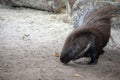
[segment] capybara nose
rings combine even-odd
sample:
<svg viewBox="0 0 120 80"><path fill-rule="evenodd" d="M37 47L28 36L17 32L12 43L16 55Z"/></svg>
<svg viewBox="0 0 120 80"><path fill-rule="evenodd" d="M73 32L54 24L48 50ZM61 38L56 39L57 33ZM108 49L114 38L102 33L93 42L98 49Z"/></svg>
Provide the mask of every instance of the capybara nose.
<svg viewBox="0 0 120 80"><path fill-rule="evenodd" d="M70 60L64 58L60 58L60 61L65 64L67 64Z"/></svg>

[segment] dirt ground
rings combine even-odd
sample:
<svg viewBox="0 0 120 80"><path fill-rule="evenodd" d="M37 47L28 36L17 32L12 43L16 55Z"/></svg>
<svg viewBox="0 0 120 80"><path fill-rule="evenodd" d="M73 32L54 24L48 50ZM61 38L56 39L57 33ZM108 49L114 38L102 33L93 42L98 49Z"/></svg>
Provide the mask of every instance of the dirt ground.
<svg viewBox="0 0 120 80"><path fill-rule="evenodd" d="M67 23L67 19L65 14L54 14L42 11L33 10L29 9L22 9L24 8L16 9L10 8L0 5L0 80L120 80L120 30L112 30L112 35L116 43L116 45L110 40L108 44L105 49L106 52L101 56L97 65L88 65L81 63L86 61L83 60L85 59L80 59L77 63L71 62L67 65L62 64L59 60L59 58L52 55L56 52L60 53L62 47L65 39L69 32L73 29L71 24Z"/></svg>

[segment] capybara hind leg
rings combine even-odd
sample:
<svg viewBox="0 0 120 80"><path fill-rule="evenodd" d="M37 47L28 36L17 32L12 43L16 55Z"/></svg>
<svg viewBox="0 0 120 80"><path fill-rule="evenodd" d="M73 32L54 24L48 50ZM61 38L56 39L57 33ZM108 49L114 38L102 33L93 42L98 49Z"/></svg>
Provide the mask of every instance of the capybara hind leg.
<svg viewBox="0 0 120 80"><path fill-rule="evenodd" d="M101 54L102 56L105 51L104 50L100 50L99 52L100 56Z"/></svg>

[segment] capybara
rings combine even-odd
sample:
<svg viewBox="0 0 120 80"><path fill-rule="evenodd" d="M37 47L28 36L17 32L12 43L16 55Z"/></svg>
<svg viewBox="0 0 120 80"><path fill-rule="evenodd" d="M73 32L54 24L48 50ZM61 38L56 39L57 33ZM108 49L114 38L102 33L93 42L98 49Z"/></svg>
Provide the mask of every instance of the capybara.
<svg viewBox="0 0 120 80"><path fill-rule="evenodd" d="M65 41L64 45L61 52L60 60L61 62L66 64L72 60L76 60L82 57L89 57L92 59L87 63L90 64L97 64L98 60L100 55L104 53L104 48L107 44L109 40L110 36L111 24L111 18L115 16L117 16L118 12L117 10L118 10L117 6L114 4L107 4L103 2L96 2L93 6L89 7L79 19L78 21L79 25L79 26L72 31L68 36Z"/></svg>

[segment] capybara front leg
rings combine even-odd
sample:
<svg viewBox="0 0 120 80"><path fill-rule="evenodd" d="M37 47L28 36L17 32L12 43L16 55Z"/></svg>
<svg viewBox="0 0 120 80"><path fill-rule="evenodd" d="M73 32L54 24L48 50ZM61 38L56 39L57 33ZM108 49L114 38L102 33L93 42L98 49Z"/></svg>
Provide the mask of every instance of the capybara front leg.
<svg viewBox="0 0 120 80"><path fill-rule="evenodd" d="M97 64L100 54L101 56L104 52L104 50L99 50L99 52L96 51L96 50L92 50L94 51L91 51L90 55L91 59L91 61L87 63L90 64Z"/></svg>
<svg viewBox="0 0 120 80"><path fill-rule="evenodd" d="M100 55L98 55L96 50L91 50L90 53L90 58L91 58L90 62L87 63L91 65L93 64L97 64L99 56Z"/></svg>

